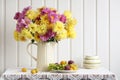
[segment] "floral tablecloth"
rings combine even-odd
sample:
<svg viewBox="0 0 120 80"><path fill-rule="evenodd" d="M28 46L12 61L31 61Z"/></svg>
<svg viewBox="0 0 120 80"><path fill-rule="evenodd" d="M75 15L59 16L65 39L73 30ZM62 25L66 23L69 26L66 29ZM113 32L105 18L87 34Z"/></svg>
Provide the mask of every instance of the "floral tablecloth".
<svg viewBox="0 0 120 80"><path fill-rule="evenodd" d="M36 74L31 74L29 69L27 72L21 72L21 69L19 68L16 69L8 69L3 73L2 78L5 80L117 80L115 74L104 68L94 69L80 69L73 73L61 73L45 72L39 72Z"/></svg>

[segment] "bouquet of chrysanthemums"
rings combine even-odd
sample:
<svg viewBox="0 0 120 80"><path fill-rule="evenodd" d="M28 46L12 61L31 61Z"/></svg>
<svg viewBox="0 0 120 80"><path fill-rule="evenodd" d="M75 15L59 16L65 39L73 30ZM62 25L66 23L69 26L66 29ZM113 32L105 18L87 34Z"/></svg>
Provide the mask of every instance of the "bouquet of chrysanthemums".
<svg viewBox="0 0 120 80"><path fill-rule="evenodd" d="M59 14L57 10L53 8L49 8L45 7L39 8L37 10L33 10L30 6L25 8L24 7L23 11L19 12L16 13L14 17L14 18L17 22L16 24L16 28L14 32L14 36L15 40L20 41L25 41L30 39L33 43L34 41L39 42L51 42L49 41L57 42L61 40L62 39L69 38L73 38L77 35L76 34L74 26L76 25L76 19L72 17L71 13L69 12L71 11L65 11L64 14Z"/></svg>

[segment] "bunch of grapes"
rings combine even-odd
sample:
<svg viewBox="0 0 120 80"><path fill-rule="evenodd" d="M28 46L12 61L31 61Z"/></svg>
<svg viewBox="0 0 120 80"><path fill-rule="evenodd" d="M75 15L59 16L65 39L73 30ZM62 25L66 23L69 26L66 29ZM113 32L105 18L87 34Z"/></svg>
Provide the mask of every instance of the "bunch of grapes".
<svg viewBox="0 0 120 80"><path fill-rule="evenodd" d="M57 63L51 63L50 65L49 63L48 69L51 70L63 70L64 68L64 66Z"/></svg>

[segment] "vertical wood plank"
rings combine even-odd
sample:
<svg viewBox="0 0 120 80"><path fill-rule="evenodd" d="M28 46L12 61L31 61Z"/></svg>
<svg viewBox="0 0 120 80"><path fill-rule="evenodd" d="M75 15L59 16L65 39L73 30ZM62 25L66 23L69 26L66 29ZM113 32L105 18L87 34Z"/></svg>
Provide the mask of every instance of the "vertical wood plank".
<svg viewBox="0 0 120 80"><path fill-rule="evenodd" d="M53 8L57 9L57 0L46 0L45 2L45 6L51 8ZM55 58L55 62L57 62L57 55L58 57L57 52L57 45L56 43L55 49L54 53L55 52L54 54Z"/></svg>
<svg viewBox="0 0 120 80"><path fill-rule="evenodd" d="M44 4L44 0L32 0L32 8L35 9L36 9L43 6Z"/></svg>
<svg viewBox="0 0 120 80"><path fill-rule="evenodd" d="M32 7L35 11L37 8L43 7L44 3L44 0L32 0ZM32 55L36 57L37 57L37 46L36 45L32 45ZM33 58L31 64L32 62L31 66L32 64L32 67L36 67L36 62Z"/></svg>
<svg viewBox="0 0 120 80"><path fill-rule="evenodd" d="M110 70L116 73L119 80L120 78L120 74L119 76L120 72L120 68L119 70L120 66L120 62L119 64L120 58L119 54L120 56L120 0L110 0L110 54L111 52L110 57Z"/></svg>
<svg viewBox="0 0 120 80"><path fill-rule="evenodd" d="M77 20L77 25L75 26L76 28L77 35L75 39L72 40L72 43L71 47L72 51L71 55L72 59L73 60L78 64L79 64L80 67L82 67L83 55L83 0L71 0L71 10L73 15Z"/></svg>
<svg viewBox="0 0 120 80"><path fill-rule="evenodd" d="M46 4L47 7L56 8L57 8L57 1L55 0L47 0L45 4Z"/></svg>
<svg viewBox="0 0 120 80"><path fill-rule="evenodd" d="M97 5L98 3L97 8L98 6L97 11L97 35L98 33L97 38L97 51L98 57L99 55L102 61L102 66L103 66L109 69L109 3L108 5L109 1L108 3L109 0L97 0Z"/></svg>
<svg viewBox="0 0 120 80"><path fill-rule="evenodd" d="M2 55L2 39L0 39L0 45L1 43L0 50L0 65L3 65L2 62L3 64L2 60L3 56ZM0 0L0 6L1 4L0 9L1 10L0 17L0 21L2 21L2 15L3 11L2 6L3 8L2 3L3 5L2 0ZM2 37L1 28L2 30L2 22L0 22L0 37ZM0 66L0 76L2 72L2 70L3 68Z"/></svg>
<svg viewBox="0 0 120 80"><path fill-rule="evenodd" d="M30 67L31 65L31 58L28 54L26 50L27 45L30 41L26 42L19 42L19 67ZM26 7L31 5L31 4L30 0L25 0L27 1L21 0L19 0L19 11L21 11Z"/></svg>
<svg viewBox="0 0 120 80"><path fill-rule="evenodd" d="M6 0L5 3L5 11L6 9L5 13L6 12L4 16L5 16L5 24L4 22L5 27L4 25L5 31L5 45L4 43L5 47L5 54L4 52L5 56L5 68L10 68L17 67L17 53L16 42L13 37L13 33L16 25L15 24L15 20L14 22L13 18L17 9L17 5L15 4L17 4L17 0L10 0L12 1Z"/></svg>
<svg viewBox="0 0 120 80"><path fill-rule="evenodd" d="M3 35L4 31L4 0L0 0L0 11L1 9L0 16L0 66L1 64L0 69L0 75L1 75L4 69L4 33Z"/></svg>
<svg viewBox="0 0 120 80"><path fill-rule="evenodd" d="M96 0L84 0L84 55L96 55Z"/></svg>
<svg viewBox="0 0 120 80"><path fill-rule="evenodd" d="M68 39L63 40L59 41L58 46L59 44L58 49L58 61L65 60L69 60L70 58L70 40ZM58 10L61 14L62 13L66 10L70 10L70 1L68 0L58 0Z"/></svg>

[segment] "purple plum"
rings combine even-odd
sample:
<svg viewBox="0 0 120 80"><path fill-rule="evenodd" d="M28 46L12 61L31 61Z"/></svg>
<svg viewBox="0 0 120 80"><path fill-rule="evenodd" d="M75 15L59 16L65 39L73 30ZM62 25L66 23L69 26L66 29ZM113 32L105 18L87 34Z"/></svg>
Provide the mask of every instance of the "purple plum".
<svg viewBox="0 0 120 80"><path fill-rule="evenodd" d="M70 68L70 65L66 65L64 68L64 70L70 70L71 66Z"/></svg>
<svg viewBox="0 0 120 80"><path fill-rule="evenodd" d="M68 63L69 64L73 64L75 62L73 60L69 60Z"/></svg>

